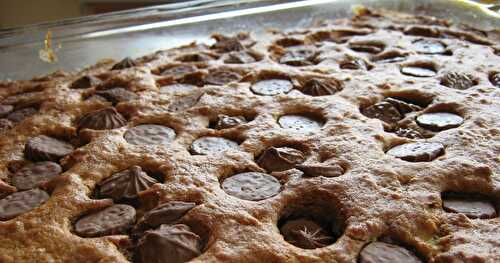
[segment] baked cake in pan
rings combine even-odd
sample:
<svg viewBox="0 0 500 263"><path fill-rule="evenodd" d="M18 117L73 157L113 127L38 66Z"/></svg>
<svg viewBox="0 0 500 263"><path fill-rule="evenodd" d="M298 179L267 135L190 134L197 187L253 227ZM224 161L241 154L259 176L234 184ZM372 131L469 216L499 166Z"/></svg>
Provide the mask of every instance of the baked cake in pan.
<svg viewBox="0 0 500 263"><path fill-rule="evenodd" d="M0 262L241 262L500 262L500 156L500 50L498 30L489 32L439 19L380 10L359 9L354 18L321 22L313 27L284 32L272 30L265 34L213 35L215 45L195 43L135 59L127 58L117 63L105 60L78 73L59 72L25 81L0 83L0 183Z"/></svg>

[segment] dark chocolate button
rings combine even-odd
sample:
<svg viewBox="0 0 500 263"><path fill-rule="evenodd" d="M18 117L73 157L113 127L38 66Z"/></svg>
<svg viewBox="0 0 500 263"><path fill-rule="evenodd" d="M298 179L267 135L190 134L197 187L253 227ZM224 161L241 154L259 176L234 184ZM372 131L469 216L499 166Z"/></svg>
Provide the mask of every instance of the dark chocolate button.
<svg viewBox="0 0 500 263"><path fill-rule="evenodd" d="M234 116L222 115L218 115L218 119L216 125L215 124L215 129L226 129L235 127L241 124L243 124L247 122L244 116Z"/></svg>
<svg viewBox="0 0 500 263"><path fill-rule="evenodd" d="M475 83L473 79L469 76L468 75L456 72L447 72L441 79L441 80L440 84L447 87L456 89L460 90L464 90L469 88L475 85Z"/></svg>
<svg viewBox="0 0 500 263"><path fill-rule="evenodd" d="M334 79L326 79L312 78L305 82L304 86L301 91L305 94L312 96L323 96L332 95L339 91L343 90L343 85L341 81Z"/></svg>
<svg viewBox="0 0 500 263"><path fill-rule="evenodd" d="M323 124L312 118L300 115L284 115L279 118L278 122L282 128L292 130L299 132L312 132L321 129L322 125Z"/></svg>
<svg viewBox="0 0 500 263"><path fill-rule="evenodd" d="M184 76L186 74L195 72L197 69L195 66L191 65L179 65L177 66L176 66L164 69L160 74L164 76L171 76L177 78Z"/></svg>
<svg viewBox="0 0 500 263"><path fill-rule="evenodd" d="M367 70L369 69L368 65L366 61L360 58L350 56L348 57L347 57L341 61L340 60L339 66L341 69L358 70Z"/></svg>
<svg viewBox="0 0 500 263"><path fill-rule="evenodd" d="M191 202L173 201L165 203L159 205L153 209L145 213L143 217L137 225L136 230L144 230L148 229L155 228L163 224L172 224L176 222L184 216L188 212L197 205Z"/></svg>
<svg viewBox="0 0 500 263"><path fill-rule="evenodd" d="M188 84L174 83L176 84L171 84L163 86L160 88L160 92L163 93L175 92L186 93L195 91L198 87L194 85Z"/></svg>
<svg viewBox="0 0 500 263"><path fill-rule="evenodd" d="M464 121L462 117L458 115L450 113L442 112L436 112L432 113L425 113L417 117L416 120L419 126L434 131L440 131L453 128L459 127Z"/></svg>
<svg viewBox="0 0 500 263"><path fill-rule="evenodd" d="M422 261L412 252L402 247L386 243L376 241L366 245L360 253L359 262L362 263L393 263L397 262L414 263L422 263Z"/></svg>
<svg viewBox="0 0 500 263"><path fill-rule="evenodd" d="M96 92L96 94L101 96L105 98L109 101L115 104L122 102L124 102L137 99L138 95L124 88L120 87L115 87L117 88L113 88Z"/></svg>
<svg viewBox="0 0 500 263"><path fill-rule="evenodd" d="M409 128L397 128L394 132L397 136L402 137L404 137L412 139L420 139L424 137L417 131L413 129Z"/></svg>
<svg viewBox="0 0 500 263"><path fill-rule="evenodd" d="M229 53L225 59L224 58L224 63L231 64L245 64L252 63L257 61L256 58L249 53L245 51L241 51L239 52L233 52Z"/></svg>
<svg viewBox="0 0 500 263"><path fill-rule="evenodd" d="M498 87L496 88L500 88L500 73L498 72L496 73L491 73L489 77L489 79L493 86Z"/></svg>
<svg viewBox="0 0 500 263"><path fill-rule="evenodd" d="M136 217L136 211L132 206L121 204L115 204L100 211L84 216L75 223L74 229L77 234L83 237L95 237L109 235L125 234L128 229L134 224Z"/></svg>
<svg viewBox="0 0 500 263"><path fill-rule="evenodd" d="M390 149L387 153L388 154L406 161L415 162L427 162L433 160L444 153L444 147L441 143L425 142L413 142L399 145Z"/></svg>
<svg viewBox="0 0 500 263"><path fill-rule="evenodd" d="M239 149L239 145L235 142L221 137L205 136L207 137L202 137L194 141L191 146L190 150L193 154L202 155L210 155L219 154L226 151L234 151Z"/></svg>
<svg viewBox="0 0 500 263"><path fill-rule="evenodd" d="M283 56L282 55L279 61L282 64L284 64L292 66L306 66L315 64L313 62L318 53L313 50L309 49L293 49L295 50L291 50L287 51Z"/></svg>
<svg viewBox="0 0 500 263"><path fill-rule="evenodd" d="M9 114L14 110L14 106L10 105L6 105L0 104L0 118L6 117Z"/></svg>
<svg viewBox="0 0 500 263"><path fill-rule="evenodd" d="M280 182L274 177L270 175L264 173L254 172L246 172L244 173L240 173L227 178L222 182L222 189L228 194L235 197L245 200L253 201L257 201L269 198L276 195L280 192L281 186Z"/></svg>
<svg viewBox="0 0 500 263"><path fill-rule="evenodd" d="M299 164L294 167L296 168L304 173L305 176L312 177L320 176L329 177L336 177L341 175L344 174L344 168L337 164L327 164L329 165L321 164Z"/></svg>
<svg viewBox="0 0 500 263"><path fill-rule="evenodd" d="M111 70L119 70L133 67L137 66L137 64L134 60L129 57L127 57L122 60L114 65Z"/></svg>
<svg viewBox="0 0 500 263"><path fill-rule="evenodd" d="M275 96L273 95L283 94L287 93L293 89L293 85L289 80L281 79L268 79L266 80L262 80L257 82L251 86L251 90L256 94L260 95Z"/></svg>
<svg viewBox="0 0 500 263"><path fill-rule="evenodd" d="M111 107L106 108L102 109L92 112L86 114L79 120L77 125L79 129L84 129L103 130L119 128L124 126L127 124L127 120L119 113L117 112L115 108Z"/></svg>
<svg viewBox="0 0 500 263"><path fill-rule="evenodd" d="M298 247L305 249L313 249L327 246L333 242L333 237L317 223L311 220L307 219L295 219L286 221L280 229L280 231L286 241Z"/></svg>
<svg viewBox="0 0 500 263"><path fill-rule="evenodd" d="M17 192L10 195L0 201L0 220L8 220L16 217L33 209L38 207L49 199L49 195L45 191L38 189L33 189L27 191Z"/></svg>
<svg viewBox="0 0 500 263"><path fill-rule="evenodd" d="M12 178L12 183L17 189L22 190L26 190L37 187L41 184L48 181L62 172L62 169L60 165L54 162L44 161L46 162L39 162L28 164L23 167L16 172Z"/></svg>
<svg viewBox="0 0 500 263"><path fill-rule="evenodd" d="M14 125L10 120L3 118L1 118L0 121L0 132L6 130L11 129Z"/></svg>
<svg viewBox="0 0 500 263"><path fill-rule="evenodd" d="M15 123L17 123L22 121L25 119L34 115L38 112L38 110L32 107L26 107L28 108L24 108L17 110L16 110L10 113L6 118L11 121Z"/></svg>
<svg viewBox="0 0 500 263"><path fill-rule="evenodd" d="M403 74L416 77L431 77L436 75L436 71L433 69L424 67L414 66L402 66L400 70Z"/></svg>
<svg viewBox="0 0 500 263"><path fill-rule="evenodd" d="M497 215L494 205L489 201L485 199L476 198L465 196L456 195L454 196L443 197L443 209L448 212L453 213L461 213L472 219L488 219L495 218Z"/></svg>
<svg viewBox="0 0 500 263"><path fill-rule="evenodd" d="M441 41L430 39L419 39L413 42L413 44L414 50L420 53L427 54L441 54L446 53L446 45L441 42Z"/></svg>
<svg viewBox="0 0 500 263"><path fill-rule="evenodd" d="M93 76L85 75L87 76L83 76L74 81L70 86L71 89L86 89L97 85L101 83L101 80Z"/></svg>
<svg viewBox="0 0 500 263"><path fill-rule="evenodd" d="M174 130L168 127L160 125L150 124L146 124L142 125L139 125L130 129L125 133L124 137L127 142L131 144L138 145L149 145L168 144L174 139L176 135Z"/></svg>
<svg viewBox="0 0 500 263"><path fill-rule="evenodd" d="M185 96L174 100L168 105L167 110L171 112L177 112L186 110L196 105L200 99L203 95L203 93L193 93L195 94Z"/></svg>
<svg viewBox="0 0 500 263"><path fill-rule="evenodd" d="M219 71L211 72L205 79L206 83L214 85L223 85L227 84L231 82L236 82L240 80L242 78L240 74L233 72L229 71L225 71L221 70L223 71Z"/></svg>
<svg viewBox="0 0 500 263"><path fill-rule="evenodd" d="M403 116L398 110L395 106L388 102L384 101L380 102L363 109L362 114L370 118L376 118L385 122L390 123L394 123L402 119L404 117Z"/></svg>
<svg viewBox="0 0 500 263"><path fill-rule="evenodd" d="M265 150L260 156L257 161L258 165L270 172L275 171L282 171L286 170L291 169L297 164L301 163L305 161L305 157L302 152L296 149L288 147L270 147Z"/></svg>
<svg viewBox="0 0 500 263"><path fill-rule="evenodd" d="M29 139L25 146L24 154L27 158L33 161L52 161L56 162L63 157L71 153L75 149L72 145L64 141L59 140L48 136L43 135L39 135L39 136Z"/></svg>
<svg viewBox="0 0 500 263"><path fill-rule="evenodd" d="M158 263L162 262L169 263L182 263L187 262L198 256L202 253L202 245L201 238L196 234L192 232L189 226L182 224L178 224L174 225L161 225L159 229L146 231L143 237L139 240L137 247L137 251L139 262L144 263Z"/></svg>
<svg viewBox="0 0 500 263"><path fill-rule="evenodd" d="M155 184L159 182L142 171L141 167L137 166L133 166L128 169L114 174L104 179L98 183L99 189L98 193L99 197L104 198L112 198L116 202L123 200L132 200L136 198L140 192L148 189Z"/></svg>

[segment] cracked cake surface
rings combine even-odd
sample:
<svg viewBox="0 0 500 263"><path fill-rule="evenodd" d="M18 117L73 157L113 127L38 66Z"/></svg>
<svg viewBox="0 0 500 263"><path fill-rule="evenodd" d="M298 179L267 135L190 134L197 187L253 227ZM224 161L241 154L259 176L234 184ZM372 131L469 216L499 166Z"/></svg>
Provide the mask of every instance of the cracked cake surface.
<svg viewBox="0 0 500 263"><path fill-rule="evenodd" d="M411 15L384 10L361 9L351 18L317 22L314 26L286 31L272 30L256 37L250 32L227 36L214 33L215 45L195 43L117 62L104 60L77 73L60 72L24 81L0 82L0 262L330 262L500 262L500 56L499 30L485 31L431 17Z"/></svg>

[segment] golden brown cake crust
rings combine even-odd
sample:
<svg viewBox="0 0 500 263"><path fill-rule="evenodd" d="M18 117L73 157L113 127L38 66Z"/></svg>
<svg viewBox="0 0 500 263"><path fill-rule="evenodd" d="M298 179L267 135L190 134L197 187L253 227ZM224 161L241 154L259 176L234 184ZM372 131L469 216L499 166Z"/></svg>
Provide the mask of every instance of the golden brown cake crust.
<svg viewBox="0 0 500 263"><path fill-rule="evenodd" d="M252 43L251 36L240 34L240 45L229 49L244 49L258 62L245 64L224 63L224 61L253 60L247 56L228 59L227 49L196 44L159 52L135 60L136 67L112 70L114 62L104 61L77 73L58 72L32 80L0 83L0 98L15 100L16 105L34 105L38 112L0 133L0 195L4 197L17 190L10 183L14 172L25 163L24 146L31 137L46 135L69 141L78 148L60 161L63 173L42 186L50 195L49 200L40 206L13 219L0 222L0 262L66 262L128 262L133 241L127 234L84 239L73 232L75 221L84 215L112 205L111 199L95 199L94 189L101 180L135 165L164 176L164 181L139 194L142 204L137 210L138 217L156 205L170 201L194 202L198 204L180 219L200 236L204 243L203 253L191 262L355 262L364 246L377 239L401 245L413 251L422 259L431 262L500 262L500 218L472 219L460 213L445 212L442 207L442 192L466 192L484 195L498 207L500 196L500 88L492 80L492 74L499 71L498 40L481 31L461 28L442 20L383 11L364 11L352 19L329 21L314 27L287 32L270 32ZM342 170L343 175L308 177L296 168L272 173L282 184L281 191L275 196L259 201L246 201L224 193L220 183L226 177L245 171L267 172L257 165L257 158L269 146L293 145L305 152L305 164L330 163ZM334 244L315 249L302 249L285 241L279 231L279 222L286 216L302 210L332 216L342 232ZM106 100L88 99L95 91L119 86L138 95L135 99L119 103L114 107L127 121L126 125L101 124L118 128L103 130L77 129L77 123L84 114L113 105ZM405 115L396 125L417 131L423 138L398 137L392 125L364 115L359 111L388 97L399 98L419 104L422 109ZM177 134L168 145L133 145L123 138L127 130L140 124L160 124L172 128ZM384 153L394 146L417 141L434 142L444 145L444 152L431 161L408 162ZM191 143L201 136L220 136L240 143L239 149L215 155L193 155L190 151ZM442 111L451 112L463 117L463 123L456 127L439 131L424 129L414 121L419 114ZM302 133L279 127L278 118L286 114L302 114L322 120L323 125L319 131ZM274 96L259 96L250 89L253 83L270 76L290 80L295 87L291 92ZM223 76L230 84L217 85L207 84L184 89L160 89L164 85L181 82L197 85L221 69L238 74ZM244 117L251 121L226 129L211 129L211 123L221 114ZM471 86L464 89L440 85L448 72L470 75ZM161 75L164 69L186 64L196 66L194 72L183 78ZM305 60L282 57L297 44L318 52ZM440 41L444 50L435 55L416 51L422 39ZM97 76L101 84L85 89L70 89L71 83L85 75ZM314 86L310 90L314 95L332 92L327 96L309 96L299 90L312 78L331 80L333 84ZM401 69L408 66L425 68L436 73L430 77L418 77L402 74ZM365 69L354 70L341 67L345 61L357 57ZM192 59L203 60L198 62L179 62Z"/></svg>

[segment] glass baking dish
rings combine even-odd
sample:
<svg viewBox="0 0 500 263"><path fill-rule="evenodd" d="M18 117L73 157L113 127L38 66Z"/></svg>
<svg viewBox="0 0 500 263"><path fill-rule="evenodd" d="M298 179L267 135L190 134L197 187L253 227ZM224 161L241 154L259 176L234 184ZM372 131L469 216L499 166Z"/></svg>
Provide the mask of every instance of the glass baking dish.
<svg viewBox="0 0 500 263"><path fill-rule="evenodd" d="M302 1L252 0L228 1L199 0L182 3L162 5L134 10L60 21L4 30L0 30L0 80L27 79L52 72L56 70L74 71L93 64L102 59L109 58L117 60L127 56L138 57L155 51L193 42L210 42L210 35L215 32L229 34L241 31L248 31L256 35L270 28L287 29L306 26L320 20L351 16L355 5L363 5L369 7L383 8L418 14L426 14L461 22L486 30L500 29L500 15L488 8L494 9L495 5L485 5L470 1L462 0L311 0ZM43 48L45 33L52 31L54 47L60 46L57 52L58 63L48 63L41 60L38 51Z"/></svg>

